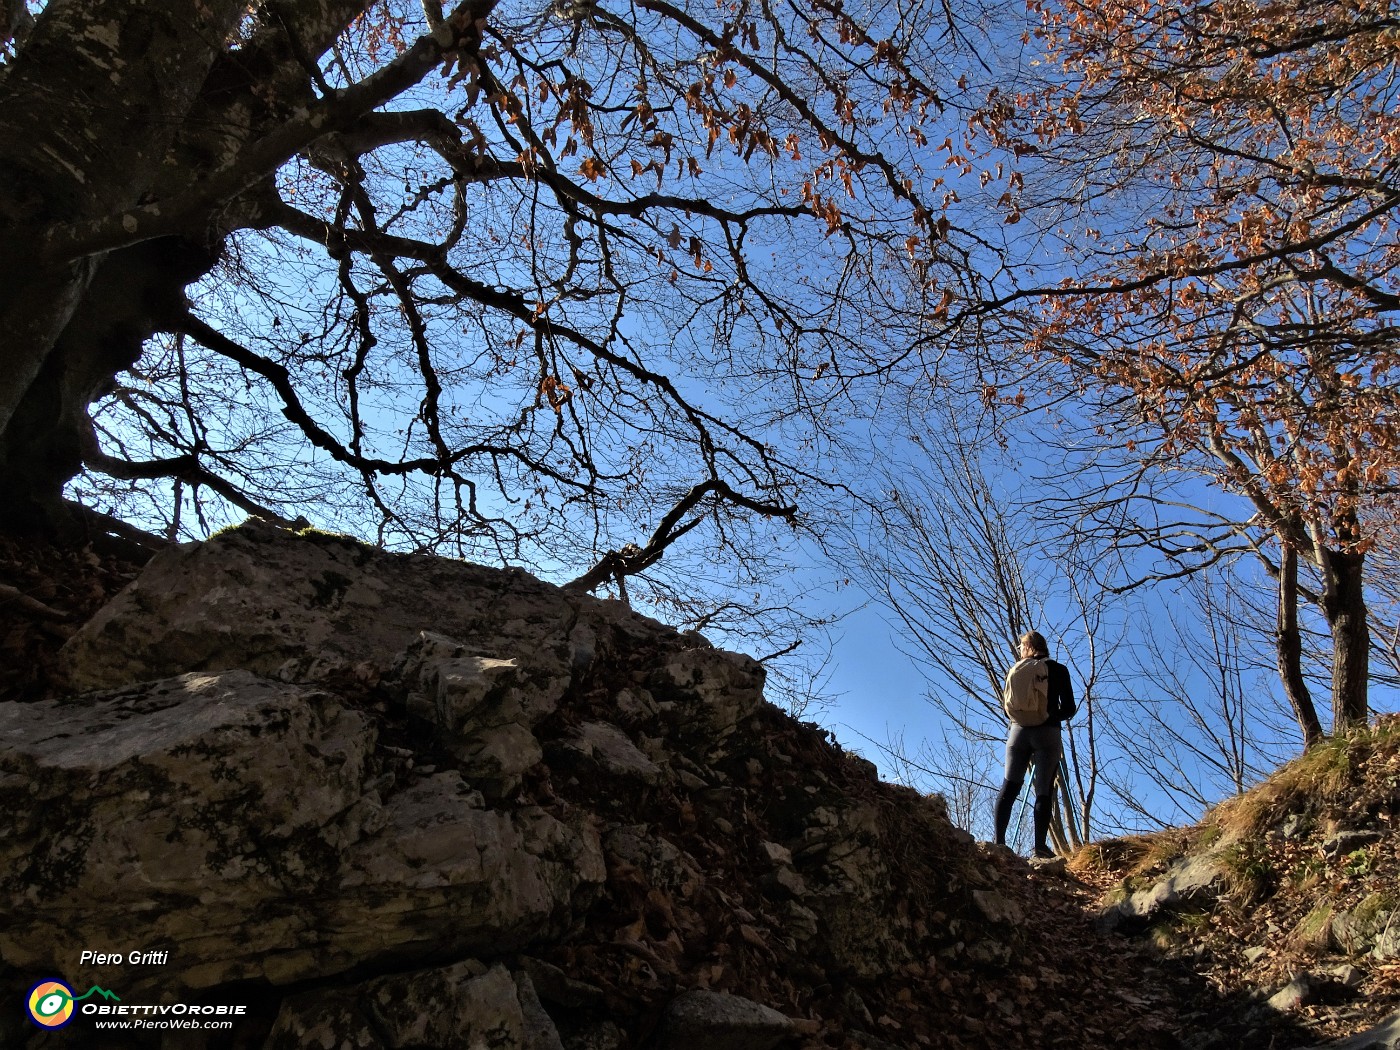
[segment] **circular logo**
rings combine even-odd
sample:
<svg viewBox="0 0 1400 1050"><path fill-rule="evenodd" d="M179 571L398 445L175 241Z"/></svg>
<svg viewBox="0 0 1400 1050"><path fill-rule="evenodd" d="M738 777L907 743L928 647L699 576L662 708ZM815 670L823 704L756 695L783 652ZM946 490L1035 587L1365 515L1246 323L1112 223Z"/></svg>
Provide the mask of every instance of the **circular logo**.
<svg viewBox="0 0 1400 1050"><path fill-rule="evenodd" d="M30 1017L37 1025L47 1028L59 1028L71 1022L74 1012L74 999L71 989L58 980L46 980L34 986L28 997L28 1009Z"/></svg>

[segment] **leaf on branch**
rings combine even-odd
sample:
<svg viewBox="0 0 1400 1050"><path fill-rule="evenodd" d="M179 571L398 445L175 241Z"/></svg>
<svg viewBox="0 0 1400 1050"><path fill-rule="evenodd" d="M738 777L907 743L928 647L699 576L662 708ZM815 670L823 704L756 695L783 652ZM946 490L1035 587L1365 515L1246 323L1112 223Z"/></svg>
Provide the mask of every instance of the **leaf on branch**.
<svg viewBox="0 0 1400 1050"><path fill-rule="evenodd" d="M557 413L562 411L562 407L572 398L572 388L565 384L556 376L550 375L541 380L540 387L540 394L542 399L547 400L552 409Z"/></svg>

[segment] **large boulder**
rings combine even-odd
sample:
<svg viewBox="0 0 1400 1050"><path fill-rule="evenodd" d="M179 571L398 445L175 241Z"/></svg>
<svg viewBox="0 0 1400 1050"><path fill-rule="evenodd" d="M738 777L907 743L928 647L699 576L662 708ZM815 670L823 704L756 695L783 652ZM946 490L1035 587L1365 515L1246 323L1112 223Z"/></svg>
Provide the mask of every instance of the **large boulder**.
<svg viewBox="0 0 1400 1050"><path fill-rule="evenodd" d="M790 1039L799 1029L793 1020L770 1008L740 997L706 990L693 990L675 999L667 1009L659 1045L660 1050L686 1050L702 1046L709 1050L772 1050Z"/></svg>
<svg viewBox="0 0 1400 1050"><path fill-rule="evenodd" d="M558 1033L538 999L527 973L513 976L500 964L489 968L473 959L439 969L392 975L353 986L299 994L284 1000L266 1050L302 1050L307 1047L353 1048L357 1050L405 1050L416 1047L460 1047L464 1050L564 1050Z"/></svg>
<svg viewBox="0 0 1400 1050"><path fill-rule="evenodd" d="M377 734L370 718L323 691L275 682L244 671L192 674L74 700L11 705L0 727L0 953L11 966L58 971L100 983L112 971L74 965L84 950L132 944L135 923L143 950L168 949L175 965L121 970L127 991L197 989L249 978L288 984L350 969L366 959L510 949L565 928L604 876L598 836L584 823L570 827L537 807L491 810L456 770L424 775L386 765L374 752Z"/></svg>
<svg viewBox="0 0 1400 1050"><path fill-rule="evenodd" d="M419 666L411 670L425 687L433 674L457 676L461 694L473 678L485 695L499 684L543 710L600 658L649 653L653 688L676 725L713 739L725 736L762 702L763 671L752 658L716 650L696 634L679 638L675 632L618 604L561 591L519 570L496 570L443 558L385 553L348 538L316 533L294 536L267 524L254 522L200 544L189 544L157 554L138 578L72 638L61 652L64 675L75 690L109 689L187 672L241 669L286 681L328 681L374 677L387 671L427 631L449 641L417 654L420 661L484 659L471 669L464 664L441 673ZM450 720L466 713L448 701L442 715Z"/></svg>

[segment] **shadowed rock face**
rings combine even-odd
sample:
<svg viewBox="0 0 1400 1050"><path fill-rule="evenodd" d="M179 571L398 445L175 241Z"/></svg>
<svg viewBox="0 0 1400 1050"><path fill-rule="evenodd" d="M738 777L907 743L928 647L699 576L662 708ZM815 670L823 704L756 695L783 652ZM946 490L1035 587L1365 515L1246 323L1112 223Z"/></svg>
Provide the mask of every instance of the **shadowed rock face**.
<svg viewBox="0 0 1400 1050"><path fill-rule="evenodd" d="M1016 908L1001 906L937 801L876 783L872 768L764 703L762 666L606 602L564 593L528 576L439 559L389 555L347 540L253 525L162 555L66 645L62 660L71 695L0 711L0 957L7 972L115 988L126 1002L257 1002L233 1038L178 1046L524 1047L549 1048L834 1046L880 1019L902 1027L904 1045L935 1045L939 969L962 956L996 967L1013 951ZM79 966L81 951L168 950L165 965Z"/></svg>
<svg viewBox="0 0 1400 1050"><path fill-rule="evenodd" d="M11 965L54 967L95 945L128 944L138 914L141 944L167 947L181 959L179 982L195 990L253 977L286 983L350 969L370 954L410 958L514 948L562 927L573 902L600 885L605 874L598 836L584 823L572 828L535 806L495 810L455 771L435 772L391 788L375 770L376 732L369 719L325 693L263 679L244 671L188 674L116 694L92 694L71 703L23 705L4 729L5 892L26 903L22 917L2 938ZM170 976L164 972L126 975L127 994L165 987Z"/></svg>

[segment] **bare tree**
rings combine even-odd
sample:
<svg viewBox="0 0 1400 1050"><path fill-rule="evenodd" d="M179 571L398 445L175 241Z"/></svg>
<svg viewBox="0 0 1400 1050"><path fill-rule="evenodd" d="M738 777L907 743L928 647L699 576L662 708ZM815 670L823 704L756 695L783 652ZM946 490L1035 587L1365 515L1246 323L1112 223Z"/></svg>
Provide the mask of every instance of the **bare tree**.
<svg viewBox="0 0 1400 1050"><path fill-rule="evenodd" d="M1116 641L1104 624L1102 596L1076 582L1051 549L1033 514L1017 512L1010 498L999 495L981 462L983 433L951 411L913 439L920 451L907 463L888 469L880 481L887 499L864 530L850 537L844 555L856 580L891 613L905 650L925 675L928 699L940 718L943 734L942 750L919 752L939 777L954 785L955 797L966 802L971 785L982 780L946 763L963 761L975 748L999 759L1006 723L1000 700L1004 674L1014 658L1018 637L1031 627L1039 630L1052 641L1052 655L1071 666L1081 713L1066 731L1066 759L1053 831L1063 847L1078 845L1092 835L1099 770L1096 701L1099 684ZM995 776L990 793L993 797L1001 777Z"/></svg>
<svg viewBox="0 0 1400 1050"><path fill-rule="evenodd" d="M286 521L302 516L392 545L539 567L556 577L659 603L692 575L665 571L663 555L688 547L693 566L733 559L737 594L762 578L800 511L824 493L826 435L865 387L912 361L908 333L967 263L945 201L917 153L945 118L936 59L967 45L943 4L853 12L825 0L783 6L632 0L572 4L471 0L447 6L390 0L281 3L100 0L43 4L32 21L22 3L0 43L0 315L11 363L0 379L0 526L65 532L121 530L125 516L173 539L202 533L246 512ZM696 624L724 615L724 600L692 611Z"/></svg>
<svg viewBox="0 0 1400 1050"><path fill-rule="evenodd" d="M940 738L922 738L916 749L909 748L903 734L896 734L888 741L876 744L884 754L897 782L925 791L934 790L946 801L951 822L983 841L993 836L992 805L1000 786L1001 768L994 740L971 733L963 723L950 726L944 724ZM1024 846L1029 832L1028 821L1020 819L1014 821L1007 835L1015 845Z"/></svg>
<svg viewBox="0 0 1400 1050"><path fill-rule="evenodd" d="M1226 6L1193 0L1168 6L1097 5L1068 0L1037 5L1052 73L1037 92L991 98L986 112L1025 192L1008 192L1005 205L1067 250L1062 263L1043 265L1043 280L1008 281L994 309L1034 303L1039 316L1021 345L1044 361L1063 363L1071 385L1119 399L1122 439L1166 469L1192 471L1248 504L1232 530L1256 548L1280 583L1280 659L1306 741L1320 736L1297 670L1292 610L1299 595L1316 606L1332 633L1332 704L1339 728L1366 721L1370 644L1364 582L1375 522L1392 516L1397 480L1397 251L1388 231L1400 200L1391 156L1373 148L1396 129L1393 54L1375 43L1394 30L1387 4L1302 3ZM1294 589L1295 558L1309 565L1318 587Z"/></svg>
<svg viewBox="0 0 1400 1050"><path fill-rule="evenodd" d="M1268 686L1271 675L1267 660L1251 642L1247 621L1235 595L1238 582L1229 572L1193 574L1176 589L1181 601L1169 603L1129 650L1115 685L1115 717L1107 728L1116 749L1129 763L1111 780L1124 808L1159 826L1197 819L1204 810L1222 799L1250 788L1287 757L1287 715Z"/></svg>

